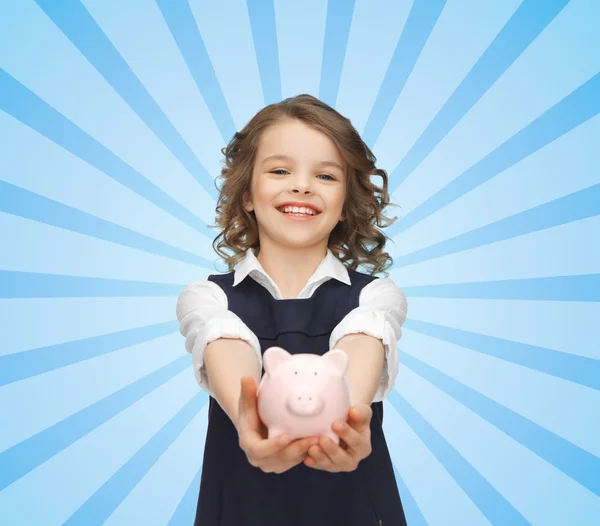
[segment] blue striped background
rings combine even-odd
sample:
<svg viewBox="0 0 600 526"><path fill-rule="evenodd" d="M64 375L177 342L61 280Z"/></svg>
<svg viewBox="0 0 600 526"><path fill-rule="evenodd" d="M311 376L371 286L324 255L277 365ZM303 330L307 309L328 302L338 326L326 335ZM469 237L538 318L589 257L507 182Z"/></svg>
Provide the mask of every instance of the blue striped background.
<svg viewBox="0 0 600 526"><path fill-rule="evenodd" d="M185 284L223 269L211 247L222 147L262 106L299 93L313 93L351 119L390 176L390 191L399 219L389 230L393 277L409 296L409 314L399 348L401 366L394 390L385 401L385 430L409 525L594 525L600 523L600 103L600 4L594 0L408 0L404 1L164 0L0 0L0 486L0 523L9 525L50 524L192 524L198 492L207 416L207 395L196 385L175 317L175 301Z"/></svg>

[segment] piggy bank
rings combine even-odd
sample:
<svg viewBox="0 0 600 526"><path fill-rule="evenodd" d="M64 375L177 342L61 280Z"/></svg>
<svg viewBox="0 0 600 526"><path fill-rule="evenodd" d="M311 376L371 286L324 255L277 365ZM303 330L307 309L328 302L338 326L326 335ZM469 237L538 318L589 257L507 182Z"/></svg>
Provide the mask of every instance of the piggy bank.
<svg viewBox="0 0 600 526"><path fill-rule="evenodd" d="M321 356L313 354L291 354L279 347L271 347L264 352L263 359L265 372L260 382L257 393L257 408L260 418L267 428L269 438L285 433L295 439L310 436L328 436L338 445L340 439L331 428L333 422L339 419L345 421L350 407L351 396L348 382L345 375L348 364L347 354L343 351L334 349Z"/></svg>

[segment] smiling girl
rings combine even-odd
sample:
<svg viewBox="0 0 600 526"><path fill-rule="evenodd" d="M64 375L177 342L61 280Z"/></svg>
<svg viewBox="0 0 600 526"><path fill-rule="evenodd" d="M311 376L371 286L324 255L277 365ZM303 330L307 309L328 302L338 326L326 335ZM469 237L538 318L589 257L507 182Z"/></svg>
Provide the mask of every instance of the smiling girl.
<svg viewBox="0 0 600 526"><path fill-rule="evenodd" d="M406 522L382 426L383 400L393 388L398 369L397 344L407 312L406 296L391 279L374 276L392 266L391 258L384 250L387 237L377 228L392 223L382 212L389 203L386 172L375 167L375 158L348 119L311 95L300 95L263 108L224 148L225 164L217 209L217 224L222 230L215 240L215 249L228 265L229 273L214 275L186 286L177 302L177 315L198 384L210 394L209 418L195 525L200 526L403 526ZM334 348L345 351L350 359L347 374L353 403L346 420L334 423L333 430L341 439L339 446L327 437L311 437L294 440L285 436L269 437L257 413L256 392L262 373L262 353L271 346L280 346L289 352L323 354ZM370 182L374 174L384 181L381 188ZM369 273L357 271L358 266L371 267Z"/></svg>

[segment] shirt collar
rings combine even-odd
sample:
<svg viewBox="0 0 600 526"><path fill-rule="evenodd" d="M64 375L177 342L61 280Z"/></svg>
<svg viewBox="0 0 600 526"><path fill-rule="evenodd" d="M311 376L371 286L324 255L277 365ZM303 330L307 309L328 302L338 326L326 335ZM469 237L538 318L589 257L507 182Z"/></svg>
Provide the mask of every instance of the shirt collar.
<svg viewBox="0 0 600 526"><path fill-rule="evenodd" d="M327 253L313 274L307 282L307 286L318 281L328 278L333 278L350 286L351 283L347 269L343 263L334 255L332 251L328 248ZM234 272L234 280L233 285L234 287L244 280L252 271L259 272L271 281L273 281L263 268L257 258L253 248L248 248L244 257L238 264Z"/></svg>

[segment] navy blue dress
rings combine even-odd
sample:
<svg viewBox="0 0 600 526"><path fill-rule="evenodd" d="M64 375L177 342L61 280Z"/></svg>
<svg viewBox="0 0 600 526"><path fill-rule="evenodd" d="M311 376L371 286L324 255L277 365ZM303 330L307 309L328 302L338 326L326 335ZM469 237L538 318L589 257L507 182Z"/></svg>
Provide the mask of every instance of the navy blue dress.
<svg viewBox="0 0 600 526"><path fill-rule="evenodd" d="M383 402L372 403L373 414L371 428L372 453L353 472L333 473L309 468L302 463L281 474L266 473L250 464L241 448L235 426L213 397L210 396L208 424L195 526L404 526L406 522L389 453L382 429ZM359 294L363 287L378 278L349 269L351 287L334 279L327 280L307 299L275 299L268 290L249 276L233 288L233 273L209 276L209 280L220 286L227 295L229 310L235 313L259 339L262 352L273 346L280 346L292 354L303 353L325 354L329 349L329 340L332 330L350 311L359 306Z"/></svg>

